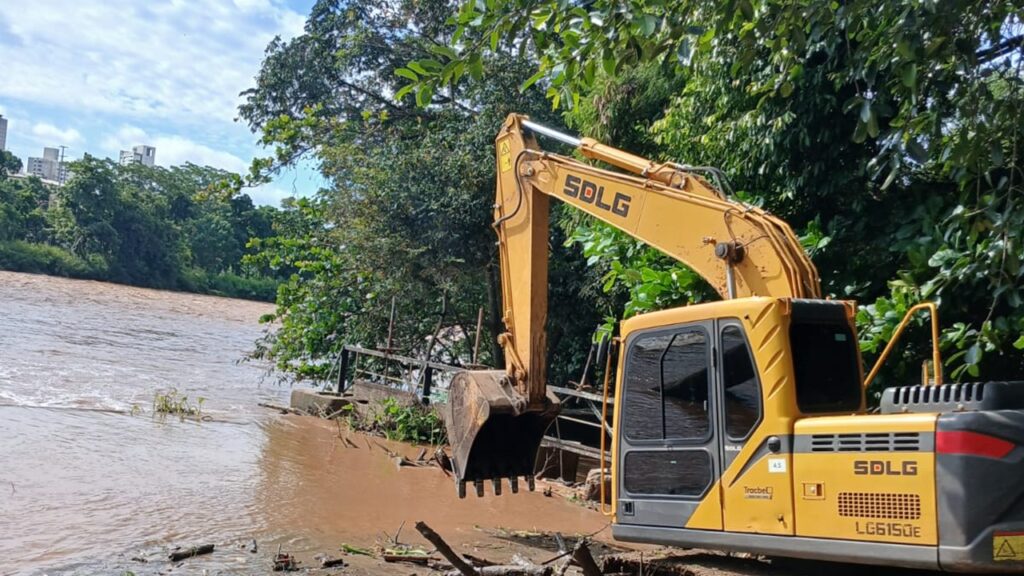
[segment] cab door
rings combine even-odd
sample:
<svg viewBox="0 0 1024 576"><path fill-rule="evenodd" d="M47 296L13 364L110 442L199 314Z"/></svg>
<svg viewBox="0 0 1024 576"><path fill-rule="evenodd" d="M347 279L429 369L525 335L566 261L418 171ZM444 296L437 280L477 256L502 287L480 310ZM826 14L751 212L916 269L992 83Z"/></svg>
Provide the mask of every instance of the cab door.
<svg viewBox="0 0 1024 576"><path fill-rule="evenodd" d="M794 534L792 485L791 436L788 429L778 433L779 422L764 422L764 393L756 363L743 323L737 318L723 318L716 321L717 391L721 399L719 403L719 435L722 439L722 470L720 486L725 531L736 532L789 535Z"/></svg>
<svg viewBox="0 0 1024 576"><path fill-rule="evenodd" d="M715 322L707 321L634 332L627 337L622 381L619 450L618 498L617 521L622 524L722 530L721 500L717 482L721 473L721 443L718 402L715 390ZM693 514L701 504L714 510L716 514L701 514L698 521Z"/></svg>

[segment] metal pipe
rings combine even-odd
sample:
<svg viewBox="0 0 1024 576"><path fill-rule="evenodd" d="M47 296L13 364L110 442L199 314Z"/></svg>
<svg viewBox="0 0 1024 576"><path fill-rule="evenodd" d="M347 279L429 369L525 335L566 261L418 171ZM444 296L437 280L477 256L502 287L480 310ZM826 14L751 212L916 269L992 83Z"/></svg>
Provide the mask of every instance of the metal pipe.
<svg viewBox="0 0 1024 576"><path fill-rule="evenodd" d="M472 357L472 362L475 366L478 361L479 348L483 317L483 307L478 308L478 315Z"/></svg>
<svg viewBox="0 0 1024 576"><path fill-rule="evenodd" d="M729 299L735 299L737 296L733 266L728 260L725 261L726 269L726 274L727 290Z"/></svg>
<svg viewBox="0 0 1024 576"><path fill-rule="evenodd" d="M385 349L388 353L393 351L392 344L393 346L393 330L395 321L396 309L396 298L394 295L391 300L391 304L388 328L387 337L387 343Z"/></svg>
<svg viewBox="0 0 1024 576"><path fill-rule="evenodd" d="M580 147L582 143L581 139L524 119L522 122L522 126L536 133L559 141L574 147Z"/></svg>
<svg viewBox="0 0 1024 576"><path fill-rule="evenodd" d="M865 390L878 374L882 365L892 350L907 326L913 314L917 311L927 309L930 313L933 351L932 358L934 369L934 385L943 385L942 361L939 346L939 324L937 306L932 302L923 302L913 306L908 310L887 344L879 358L865 380L864 385Z"/></svg>

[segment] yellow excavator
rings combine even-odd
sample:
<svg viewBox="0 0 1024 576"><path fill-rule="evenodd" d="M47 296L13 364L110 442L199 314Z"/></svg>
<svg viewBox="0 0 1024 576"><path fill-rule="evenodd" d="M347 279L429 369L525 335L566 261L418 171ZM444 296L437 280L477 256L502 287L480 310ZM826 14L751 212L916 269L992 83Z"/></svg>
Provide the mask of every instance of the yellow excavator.
<svg viewBox="0 0 1024 576"><path fill-rule="evenodd" d="M588 139L571 137L512 114L497 135L497 197L494 210L500 252L505 370L462 371L451 382L446 417L459 496L471 482L480 496L488 479L498 494L506 477L514 493L521 475L531 487L536 455L545 430L559 412L559 400L547 390L545 373L549 200L558 198L679 260L706 279L723 300L638 315L620 322L614 371L609 353L604 393L614 390L609 500L603 512L610 517L615 540L752 552L759 554L964 572L1024 573L1024 382L943 383L935 306L923 303L910 311L881 355L881 365L914 311L931 310L933 357L923 365L922 384L886 389L878 409L867 410L864 392L879 368L864 376L854 323L855 302L822 299L818 273L787 223L724 194L721 175L716 169L654 162ZM538 135L571 146L577 154L618 169L609 171L538 147Z"/></svg>

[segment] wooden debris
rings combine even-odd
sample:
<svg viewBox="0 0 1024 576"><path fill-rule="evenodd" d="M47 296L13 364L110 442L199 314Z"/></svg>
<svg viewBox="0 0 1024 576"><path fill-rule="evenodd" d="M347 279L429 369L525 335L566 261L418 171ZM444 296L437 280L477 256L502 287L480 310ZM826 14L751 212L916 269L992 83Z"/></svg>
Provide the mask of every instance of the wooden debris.
<svg viewBox="0 0 1024 576"><path fill-rule="evenodd" d="M456 570L455 574L460 574L464 576L477 576L478 573L474 567L452 550L450 546L432 529L424 522L420 521L414 526L427 541L434 545L437 550L445 559L449 561Z"/></svg>
<svg viewBox="0 0 1024 576"><path fill-rule="evenodd" d="M469 576L469 574L483 576L551 576L553 569L549 566L538 566L534 565L530 566L510 565L497 565L479 568L475 571L468 574L455 570L446 572L444 576Z"/></svg>
<svg viewBox="0 0 1024 576"><path fill-rule="evenodd" d="M584 576L601 576L602 572L601 568L597 565L587 545L586 539L581 539L573 549L572 558L575 562L583 571Z"/></svg>
<svg viewBox="0 0 1024 576"><path fill-rule="evenodd" d="M273 571L292 571L298 569L298 563L292 555L290 554L278 552L273 562Z"/></svg>
<svg viewBox="0 0 1024 576"><path fill-rule="evenodd" d="M511 561L512 564L525 567L530 567L534 566L534 563L528 560L518 553L518 552L513 554Z"/></svg>
<svg viewBox="0 0 1024 576"><path fill-rule="evenodd" d="M193 547L181 550L177 550L170 553L168 557L171 562L177 562L189 558L214 552L214 544L207 544Z"/></svg>
<svg viewBox="0 0 1024 576"><path fill-rule="evenodd" d="M282 415L289 414L301 415L304 413L297 409L275 404L265 403L260 402L257 406L261 407L279 411Z"/></svg>
<svg viewBox="0 0 1024 576"><path fill-rule="evenodd" d="M462 554L463 559L464 558L472 564L477 567L484 567L497 565L494 562L468 554Z"/></svg>
<svg viewBox="0 0 1024 576"><path fill-rule="evenodd" d="M416 554L389 554L385 553L381 557L384 561L389 563L404 562L426 565L440 561L440 559L432 556Z"/></svg>
<svg viewBox="0 0 1024 576"><path fill-rule="evenodd" d="M321 562L321 568L342 567L346 566L344 559L340 558L324 558Z"/></svg>
<svg viewBox="0 0 1024 576"><path fill-rule="evenodd" d="M449 476L452 469L451 460L443 448L439 448L434 452L433 461Z"/></svg>

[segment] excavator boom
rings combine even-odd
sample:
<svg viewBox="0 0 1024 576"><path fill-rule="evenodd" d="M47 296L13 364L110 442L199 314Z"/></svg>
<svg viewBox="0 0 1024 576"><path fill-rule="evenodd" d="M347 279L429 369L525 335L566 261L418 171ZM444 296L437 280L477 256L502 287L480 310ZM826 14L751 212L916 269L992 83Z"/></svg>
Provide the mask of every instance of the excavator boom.
<svg viewBox="0 0 1024 576"><path fill-rule="evenodd" d="M700 274L725 299L750 296L813 298L821 296L818 274L788 225L758 208L729 199L700 174L718 177L716 170L671 163L657 163L586 138L578 139L530 122L525 116L510 114L497 137L497 193L494 224L499 244L502 296L502 319L507 331L500 336L506 360L505 371L470 371L459 374L451 385L447 422L460 493L464 493L465 482L474 482L480 494L483 480L495 480L495 490L500 492L500 478L532 477L535 456L546 428L559 412L558 399L547 392L545 323L547 314L549 205L553 196L668 254ZM534 135L546 136L571 146L582 156L609 164L629 173L611 171L539 148Z"/></svg>

